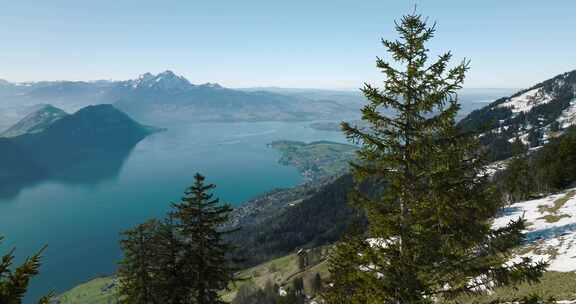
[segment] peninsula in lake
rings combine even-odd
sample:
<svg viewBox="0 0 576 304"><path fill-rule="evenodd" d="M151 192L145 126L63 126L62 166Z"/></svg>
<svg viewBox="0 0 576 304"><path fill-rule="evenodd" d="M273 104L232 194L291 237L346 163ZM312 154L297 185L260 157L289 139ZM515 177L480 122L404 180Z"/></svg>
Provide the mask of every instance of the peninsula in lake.
<svg viewBox="0 0 576 304"><path fill-rule="evenodd" d="M356 159L356 152L358 148L352 145L326 141L319 141L308 143L297 141L282 140L280 141L275 141L269 144L269 146L281 152L281 157L279 162L284 165L290 165L296 167L306 180L316 180L330 176L339 175L345 173L349 168L349 162Z"/></svg>

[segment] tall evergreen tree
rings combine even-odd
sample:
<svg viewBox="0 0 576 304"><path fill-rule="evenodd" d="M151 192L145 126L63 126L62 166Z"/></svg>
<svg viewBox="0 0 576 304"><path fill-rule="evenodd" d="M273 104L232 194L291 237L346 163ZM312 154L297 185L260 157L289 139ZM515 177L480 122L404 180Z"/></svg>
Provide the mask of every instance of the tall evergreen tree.
<svg viewBox="0 0 576 304"><path fill-rule="evenodd" d="M186 260L184 256L185 243L176 226L172 215L170 213L159 227L155 240L155 255L156 259L155 262L158 266L156 269L156 279L157 281L155 293L159 295L163 302L161 303L171 304L190 303L192 299L190 297L189 286L185 285L186 280L187 270Z"/></svg>
<svg viewBox="0 0 576 304"><path fill-rule="evenodd" d="M0 303L5 304L20 304L22 301L27 291L30 282L32 278L39 274L39 269L41 265L41 255L44 249L26 259L22 265L20 265L13 269L12 268L14 261L14 248L0 258ZM47 295L39 300L39 304L48 304L51 295ZM3 241L4 237L0 236L0 245Z"/></svg>
<svg viewBox="0 0 576 304"><path fill-rule="evenodd" d="M351 195L353 205L364 211L369 221L368 235L353 235L337 245L331 260L331 270L334 275L334 287L329 289L325 296L329 303L431 303L441 300L448 301L464 293L482 292L499 286L537 280L547 265L526 259L512 264L510 250L521 243L524 221L520 219L504 227L492 229L491 220L502 206L502 200L490 185L484 168L486 164L481 154L476 138L457 129L455 123L456 114L460 108L456 93L461 87L469 64L467 60L450 68L451 53L442 54L436 61L429 63L429 51L425 45L435 34L435 26L429 27L420 15L414 13L403 17L395 27L401 39L393 41L382 40L395 63L389 63L377 57L377 66L386 76L383 90L366 84L362 90L369 102L362 110L362 118L370 128L359 128L343 122L342 129L349 139L362 145L359 155L360 161L352 165L357 185L367 180L376 185L386 185L383 194L366 196L356 190Z"/></svg>
<svg viewBox="0 0 576 304"><path fill-rule="evenodd" d="M120 243L124 254L124 258L120 263L118 273L120 281L120 292L123 302L131 304L148 304L165 303L161 297L157 293L159 281L157 273L158 268L156 235L157 237L160 224L157 220L150 220L123 233L124 238Z"/></svg>
<svg viewBox="0 0 576 304"><path fill-rule="evenodd" d="M503 178L503 189L509 203L514 203L521 200L527 199L533 190L533 179L530 173L530 167L528 161L528 157L523 155L519 155L513 157L509 162Z"/></svg>
<svg viewBox="0 0 576 304"><path fill-rule="evenodd" d="M188 275L183 279L190 292L195 304L209 304L224 303L219 297L218 292L227 288L234 279L235 268L229 257L234 247L224 240L224 236L233 231L225 231L219 228L227 221L232 208L227 204L221 204L212 192L216 186L212 184L205 184L205 177L196 173L194 184L186 190L185 195L180 203L173 204L174 211L172 215L176 226L184 242L183 251L183 258L185 262L182 266Z"/></svg>

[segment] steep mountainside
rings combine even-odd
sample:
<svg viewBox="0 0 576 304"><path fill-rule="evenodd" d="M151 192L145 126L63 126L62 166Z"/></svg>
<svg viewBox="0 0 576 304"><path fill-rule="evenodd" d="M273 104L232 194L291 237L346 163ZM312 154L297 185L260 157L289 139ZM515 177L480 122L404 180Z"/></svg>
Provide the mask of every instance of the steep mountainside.
<svg viewBox="0 0 576 304"><path fill-rule="evenodd" d="M512 143L517 140L531 147L536 147L546 143L552 137L556 137L576 122L576 70L562 74L508 97L499 99L481 109L474 111L461 121L460 125L467 131L483 130L482 135L482 142L491 148L493 159L502 159L510 156Z"/></svg>
<svg viewBox="0 0 576 304"><path fill-rule="evenodd" d="M240 246L242 255L246 260L246 265L254 265L267 260L284 255L298 248L319 246L337 241L346 230L349 224L356 218L356 212L347 203L348 192L353 188L352 177L348 174L326 182L319 187L314 187L289 200L277 202L252 213L246 212L235 221L240 224L241 230L232 236L233 240ZM261 213L266 216L262 219L250 222L249 218L259 218ZM258 204L265 203L261 201L253 203ZM244 205L240 208L250 208L249 207Z"/></svg>
<svg viewBox="0 0 576 304"><path fill-rule="evenodd" d="M67 113L60 109L50 105L45 105L37 110L25 116L24 118L4 132L0 134L1 137L13 137L26 134L31 134L38 133L44 130L52 124L58 120L68 115Z"/></svg>

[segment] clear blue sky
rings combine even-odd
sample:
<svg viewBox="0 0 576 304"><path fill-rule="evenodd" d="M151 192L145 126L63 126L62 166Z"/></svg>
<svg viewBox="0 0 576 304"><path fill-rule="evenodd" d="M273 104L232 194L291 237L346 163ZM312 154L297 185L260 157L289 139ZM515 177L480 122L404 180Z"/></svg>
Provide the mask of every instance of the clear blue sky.
<svg viewBox="0 0 576 304"><path fill-rule="evenodd" d="M227 0L158 0L38 1L18 0L0 0L0 77L12 81L53 80L128 79L148 71L155 72L170 69L189 78L194 83L217 82L230 87L273 86L288 87L357 88L365 81L377 82L380 77L374 67L375 56L385 56L379 38L394 38L393 21L411 10L416 2L419 12L438 22L438 35L430 47L435 50L453 50L456 58L471 57L472 68L466 87L525 87L565 71L576 69L576 0L490 0L474 1L452 0L347 0Z"/></svg>

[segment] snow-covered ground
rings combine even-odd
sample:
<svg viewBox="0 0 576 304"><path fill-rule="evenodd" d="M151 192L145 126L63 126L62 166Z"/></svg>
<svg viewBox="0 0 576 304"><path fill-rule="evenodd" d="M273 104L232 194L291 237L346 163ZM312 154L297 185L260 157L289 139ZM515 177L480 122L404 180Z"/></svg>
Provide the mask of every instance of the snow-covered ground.
<svg viewBox="0 0 576 304"><path fill-rule="evenodd" d="M519 257L532 257L534 261L544 260L549 262L549 270L565 272L576 271L576 187L562 192L539 199L516 203L505 209L503 215L494 220L494 227L501 227L513 220L523 217L527 220L528 224L526 235L526 242L523 248L519 252Z"/></svg>
<svg viewBox="0 0 576 304"><path fill-rule="evenodd" d="M570 106L564 110L560 116L557 120L562 128L566 128L575 124L576 122L576 98L575 98L570 102Z"/></svg>
<svg viewBox="0 0 576 304"><path fill-rule="evenodd" d="M507 101L499 105L499 107L505 107L510 108L513 113L525 112L529 112L533 107L543 104L547 103L554 99L553 97L543 91L545 90L541 87L528 91L518 96L511 98Z"/></svg>
<svg viewBox="0 0 576 304"><path fill-rule="evenodd" d="M494 174L507 168L509 159L507 159L505 160L494 162L490 164L485 167L485 171L484 173L489 176L493 176Z"/></svg>

